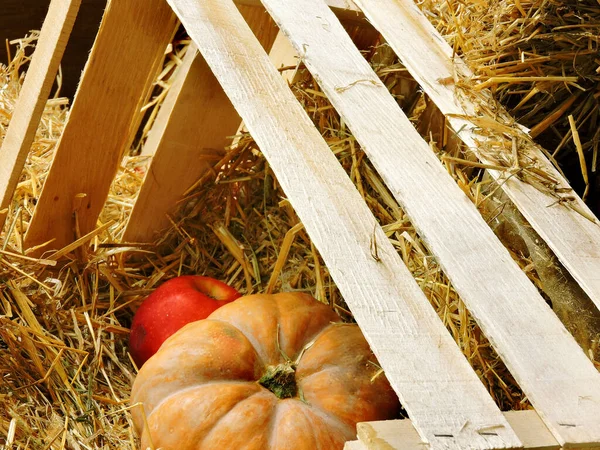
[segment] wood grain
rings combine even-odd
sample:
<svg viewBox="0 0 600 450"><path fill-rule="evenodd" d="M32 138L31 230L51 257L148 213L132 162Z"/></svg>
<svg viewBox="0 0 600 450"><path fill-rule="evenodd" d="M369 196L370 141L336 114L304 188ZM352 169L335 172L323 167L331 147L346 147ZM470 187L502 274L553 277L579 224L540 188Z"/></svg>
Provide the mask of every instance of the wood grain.
<svg viewBox="0 0 600 450"><path fill-rule="evenodd" d="M342 117L398 202L402 205L421 236L437 259L468 308L529 399L562 444L589 446L600 442L600 374L546 303L538 291L493 233L475 207L454 181L402 111L386 88L356 48L336 17L322 0L262 0L266 8L302 56L305 64ZM419 421L415 420L415 426L423 434ZM381 6L384 0L374 2ZM377 15L386 15L379 9Z"/></svg>
<svg viewBox="0 0 600 450"><path fill-rule="evenodd" d="M360 441L366 449L378 449L392 450L396 449L409 450L417 450L422 449L424 443L410 420L392 420L388 421L366 422L357 424L357 434Z"/></svg>
<svg viewBox="0 0 600 450"><path fill-rule="evenodd" d="M401 400L433 449L466 447L483 449L517 447L520 443L472 370L387 238L341 166L230 0L168 0L171 4L268 160L280 183L325 261L333 277ZM491 424L498 426L496 436L483 436L476 431ZM310 8L309 4L296 19L301 21ZM378 259L372 255L373 246L377 247Z"/></svg>
<svg viewBox="0 0 600 450"><path fill-rule="evenodd" d="M129 145L141 116L141 106L149 94L152 83L163 61L165 50L174 33L177 21L169 6L162 0L121 0L110 2L86 67L67 122L26 236L26 247L32 247L51 239L55 241L44 250L58 250L76 239L73 223L73 200L79 194L85 194L85 201L78 213L80 233L85 234L94 228L99 214L106 200L109 188L122 157Z"/></svg>
<svg viewBox="0 0 600 450"><path fill-rule="evenodd" d="M357 440L358 441L350 441L346 442L344 446L344 450L366 450L367 448L363 443Z"/></svg>
<svg viewBox="0 0 600 450"><path fill-rule="evenodd" d="M144 155L154 155L122 238L124 242L148 242L170 224L167 214L172 214L186 190L223 156L225 146L230 143L229 136L235 135L241 120L206 63L195 47L189 50L160 110L143 150ZM278 33L278 29L263 7L240 6L240 11L265 49L270 49Z"/></svg>
<svg viewBox="0 0 600 450"><path fill-rule="evenodd" d="M2 229L6 218L6 213L22 171L47 101L80 6L81 0L52 0L47 15L40 32L39 38L8 128L0 149L0 229Z"/></svg>
<svg viewBox="0 0 600 450"><path fill-rule="evenodd" d="M524 447L531 450L557 450L561 447L546 426L540 417L535 411L529 410L523 411L508 411L503 413L523 443Z"/></svg>
<svg viewBox="0 0 600 450"><path fill-rule="evenodd" d="M350 447L362 448L372 450L422 450L424 445L410 420L396 420L360 423L356 426L361 447L353 443ZM561 447L544 424L537 413L531 409L522 411L509 411L503 413L509 423L527 450L559 450ZM481 432L494 433L493 427Z"/></svg>
<svg viewBox="0 0 600 450"><path fill-rule="evenodd" d="M353 0L325 0L328 6L341 18L349 19L354 18L362 20L364 19L364 17L361 10L356 4ZM260 0L235 0L235 3L241 5L253 6L257 6L261 4Z"/></svg>
<svg viewBox="0 0 600 450"><path fill-rule="evenodd" d="M461 59L453 55L453 50L423 15L412 0L356 0L370 20L381 32L407 68L423 89L445 115L464 115L479 116L475 111L486 111L478 106L486 100L485 91L479 99L458 98L454 83L442 83L438 80L452 80L459 73L460 78L469 79L472 74ZM589 209L573 191L576 206L584 215L556 202L555 198L511 176L507 181L507 173L489 170L490 174L499 181L502 188L537 232L547 243L562 263L600 309L600 224ZM495 144L487 144L485 135L477 133L478 126L460 118L448 117L449 125L483 163L492 163L482 150ZM559 187L569 188L568 183L548 160L539 147L534 147L534 152L531 156L543 170L559 182ZM509 122L511 117L505 110L499 110L499 116ZM510 141L499 145L507 145L510 149ZM530 140L526 135L521 139Z"/></svg>

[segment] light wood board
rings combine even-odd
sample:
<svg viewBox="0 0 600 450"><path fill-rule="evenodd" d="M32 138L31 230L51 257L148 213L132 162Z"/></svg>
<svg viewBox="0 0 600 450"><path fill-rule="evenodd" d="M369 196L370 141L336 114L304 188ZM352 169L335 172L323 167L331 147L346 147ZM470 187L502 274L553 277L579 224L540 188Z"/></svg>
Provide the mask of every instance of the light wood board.
<svg viewBox="0 0 600 450"><path fill-rule="evenodd" d="M410 420L396 420L360 423L357 426L359 441L352 441L348 448L376 450L423 450L424 445ZM532 410L510 411L503 413L511 426L527 450L557 450L561 448L536 412ZM493 428L486 431L493 432Z"/></svg>
<svg viewBox="0 0 600 450"><path fill-rule="evenodd" d="M175 32L177 20L165 0L120 0L110 2L104 16L64 130L58 144L53 162L32 219L26 238L26 247L32 247L52 239L56 240L43 250L58 250L76 239L73 222L74 200L79 193L85 195L78 211L80 234L84 235L95 227L98 216L106 200L110 186L124 153L129 146L141 117L141 107L150 92L150 88L163 62L166 48Z"/></svg>
<svg viewBox="0 0 600 450"><path fill-rule="evenodd" d="M386 88L356 48L338 20L322 0L262 0L264 5L303 58L305 64L342 117L397 200L402 205L421 236L437 259L470 311L525 393L561 443L588 445L600 443L600 374L485 222L478 211L454 181L402 111ZM419 422L415 420L415 426L423 434Z"/></svg>
<svg viewBox="0 0 600 450"><path fill-rule="evenodd" d="M468 79L472 74L461 60L453 55L452 49L411 0L357 0L368 18L379 30L423 89L445 115L466 115L479 116L473 112L482 110L477 103L465 98L457 100L455 85L451 82L458 73L460 78ZM584 216L594 217L588 207L577 197L575 203L584 215L556 202L555 198L513 177L506 180L506 174L490 170L490 174L501 182L504 191L538 233L555 253L561 262L600 309L600 222L596 219L590 220ZM452 128L482 162L491 163L481 151L485 146L486 137L477 133L477 126L460 118L447 117ZM552 165L540 149L536 148L533 157L543 169L559 182L560 187L569 188L568 183ZM500 115L510 119L505 110Z"/></svg>
<svg viewBox="0 0 600 450"><path fill-rule="evenodd" d="M167 215L173 213L185 192L224 155L224 147L232 142L228 137L235 135L241 120L204 60L194 47L189 49L161 108L143 150L144 155L154 155L137 198L122 239L126 242L147 242L155 238L157 233L170 225ZM279 30L262 6L240 6L240 11L265 49L270 50Z"/></svg>
<svg viewBox="0 0 600 450"><path fill-rule="evenodd" d="M318 249L395 390L433 449L470 447L484 449L518 447L520 443L448 333L337 160L230 0L168 0L171 4L268 160L280 183ZM481 435L477 430L492 425L497 426L495 436ZM371 252L377 247L377 258Z"/></svg>
<svg viewBox="0 0 600 450"><path fill-rule="evenodd" d="M357 440L358 441L350 441L346 442L344 446L344 450L367 450L367 448L362 442Z"/></svg>
<svg viewBox="0 0 600 450"><path fill-rule="evenodd" d="M33 141L70 35L82 0L52 0L45 19L24 81L11 120L0 149L0 230L2 229L6 218L6 214L23 169L29 151Z"/></svg>
<svg viewBox="0 0 600 450"><path fill-rule="evenodd" d="M342 18L356 18L362 20L364 19L362 12L358 7L354 1L350 0L325 0L327 4L336 14ZM241 5L256 6L261 4L259 0L235 0L235 3Z"/></svg>

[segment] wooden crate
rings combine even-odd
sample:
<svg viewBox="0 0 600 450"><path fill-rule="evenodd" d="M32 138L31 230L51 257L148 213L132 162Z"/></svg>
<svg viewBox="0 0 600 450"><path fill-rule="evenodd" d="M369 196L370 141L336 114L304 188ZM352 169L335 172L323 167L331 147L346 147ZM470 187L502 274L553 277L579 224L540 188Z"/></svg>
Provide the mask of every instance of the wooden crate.
<svg viewBox="0 0 600 450"><path fill-rule="evenodd" d="M200 163L206 149L220 148L243 122L259 145L323 259L412 420L359 424L358 441L346 444L348 448L474 448L478 449L600 447L600 374L432 152L356 48L339 21L369 22L381 33L465 144L487 165L486 156L479 151L477 129L490 116L474 120L486 95L458 103L454 81L470 73L411 0L278 0L261 0L267 14L257 1L244 0L239 8L230 0L113 0L107 8L25 241L30 248L54 238L57 253L71 251L75 211L79 234L92 233L121 158L141 120L141 109L180 19L198 49L187 54L178 78L161 109L145 149L154 158L125 232L124 241L147 242L182 192L208 168ZM481 327L533 405L536 411L502 413L491 399L342 168L267 55L281 30L353 133L397 201L402 205ZM600 228L597 220L578 197L569 208L539 190L501 171L490 170L504 191L596 305L600 308ZM53 0L17 107L0 153L0 222L14 191L80 3L76 0ZM565 187L569 186L537 147L531 156ZM278 44L270 55L279 62L290 56Z"/></svg>

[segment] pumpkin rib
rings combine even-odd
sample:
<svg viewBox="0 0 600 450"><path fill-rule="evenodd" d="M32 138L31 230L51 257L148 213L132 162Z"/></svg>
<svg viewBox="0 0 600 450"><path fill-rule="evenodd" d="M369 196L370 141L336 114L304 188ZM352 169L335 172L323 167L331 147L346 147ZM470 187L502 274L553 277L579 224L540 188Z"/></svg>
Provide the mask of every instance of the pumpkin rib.
<svg viewBox="0 0 600 450"><path fill-rule="evenodd" d="M326 304L319 302L308 294L300 293L279 293L267 296L256 294L244 297L222 307L211 314L208 320L219 320L239 330L250 342L265 365L276 364L283 361L282 351L291 359L295 359L302 349L335 320L341 320L339 316ZM301 323L304 331L299 334L300 342L296 339L288 340L290 337L286 333L294 329L294 317L297 317L295 325ZM252 333L266 328L273 332L272 342L264 341L264 333L255 335ZM245 307L256 308L257 312L255 316L245 316L237 311L243 311ZM256 327L256 317L269 320L261 329ZM257 308L253 303L257 298L261 298ZM274 345L278 340L280 349L275 350ZM229 316L230 311L236 311L233 315ZM273 329L276 324L280 330ZM309 330L311 334L305 335Z"/></svg>
<svg viewBox="0 0 600 450"><path fill-rule="evenodd" d="M345 431L347 438L346 440L351 440L356 437L355 428L354 429L340 419L336 416L329 414L325 411L318 407L310 406L310 411L326 423L338 425L336 428ZM319 446L316 450L330 450L326 448L322 448L318 439L314 439L318 442ZM309 408L305 408L305 416ZM313 419L310 421L314 423Z"/></svg>
<svg viewBox="0 0 600 450"><path fill-rule="evenodd" d="M331 327L336 325L335 323L331 323L318 332L315 336L311 339L302 347L300 357L294 362L298 365L302 364L301 363L302 359L311 348L316 345L318 346L317 342ZM297 381L300 382L300 380L298 377Z"/></svg>
<svg viewBox="0 0 600 450"><path fill-rule="evenodd" d="M242 334L248 341L254 350L256 354L258 362L261 368L266 368L267 364L264 360L263 356L261 354L258 350L262 347L253 336L250 335L246 332L238 327L234 324L222 319L214 318L210 317L204 320L209 320L215 322L221 323L233 328Z"/></svg>
<svg viewBox="0 0 600 450"><path fill-rule="evenodd" d="M345 422L342 418L332 414L318 405L311 403L307 400L302 402L304 407L303 411L307 412L309 411L318 416L327 422L335 422L342 428L350 431L352 427ZM300 386L298 387L301 389L303 388ZM302 400L296 399L300 402Z"/></svg>
<svg viewBox="0 0 600 450"><path fill-rule="evenodd" d="M173 393L194 385L200 385L207 381L221 380L226 381L255 381L257 376L257 369L262 370L256 350L252 344L241 331L232 325L225 322L217 323L207 320L190 323L166 340L157 353L144 364L137 376L132 389L131 400L134 404L142 398L149 409L146 414L155 409L157 404ZM240 339L229 344L226 340L216 347L213 341L205 341L193 346L181 345L194 337L197 332L209 332L214 333L218 336L227 336L226 330L233 331ZM136 426L143 426L143 415L139 407L131 412ZM208 363L212 360L211 355L222 355L221 368ZM174 359L180 362L178 366L178 376L174 376L170 368ZM222 371L223 366L233 371L229 376L224 376ZM237 356L232 354L231 346L244 353Z"/></svg>
<svg viewBox="0 0 600 450"><path fill-rule="evenodd" d="M154 407L150 412L146 411L149 418L155 410L156 411L163 404L168 402L172 397L177 396L181 394L185 394L195 390L199 388L208 387L216 385L222 385L226 384L235 385L245 385L249 384L253 385L257 383L253 382L242 380L211 380L213 381L202 382L196 383L187 387L173 392L167 395L158 403ZM260 391L251 394L254 395L260 392Z"/></svg>
<svg viewBox="0 0 600 450"><path fill-rule="evenodd" d="M268 358L269 354L267 346L263 345L259 339L250 332L251 330L245 329L230 321L216 317L227 312L226 305L210 315L208 319L217 321L233 327L246 337L246 338L252 346L257 354L262 367L266 368L269 364ZM280 322L281 312L279 306L275 302L275 315L272 309L268 312L274 317L275 323L279 324ZM240 298L235 306L236 307L251 296L249 296ZM275 338L278 339L279 335Z"/></svg>
<svg viewBox="0 0 600 450"><path fill-rule="evenodd" d="M314 340L313 345L306 349L305 355L310 362L303 364L299 361L298 368L298 375L297 379L299 383L311 377L329 369L339 367L341 362L339 355L343 355L354 347L348 346L346 342L338 341L337 338L333 340L335 346L332 350L337 350L333 357L329 352L325 358L321 357L316 359L321 363L311 369L311 366L315 365L314 361L311 361L315 352L323 352L323 348L327 348L328 343L324 341L319 345L318 339L322 338L331 339L328 335L329 333L334 334L340 331L342 327L349 331L344 333L346 338L350 332L353 339L358 339L365 342L366 348L370 350L357 324L347 323L332 323L324 328ZM374 365L376 360L375 355L371 352L371 356L366 358L366 361L371 361ZM353 367L357 361L353 361L348 367ZM344 361L343 364L347 365L349 361Z"/></svg>
<svg viewBox="0 0 600 450"><path fill-rule="evenodd" d="M269 442L269 450L292 450L331 450L331 442L323 443L322 439L325 434L331 441L339 441L342 445L347 440L351 440L355 434L354 430L346 424L326 414L311 406L304 403L298 399L287 399L278 403L279 412L285 410L285 413L279 414L275 429L275 433L271 435ZM296 442L294 447L286 446L290 435L301 436L301 443ZM290 417L293 421L290 430Z"/></svg>
<svg viewBox="0 0 600 450"><path fill-rule="evenodd" d="M203 399L212 392L211 386L206 385L198 386L192 389L181 390L171 395L161 403L164 408L155 408L152 413L148 415L148 427L153 430L153 438L155 446L173 450L187 450L198 447L194 429L185 435L185 441L179 441L177 447L168 442L168 435L164 432L171 427L181 426L181 422L196 417L200 416L202 421L206 421L211 415L215 415L219 408L223 408L223 404L219 405L219 399L223 398L226 402L230 400L232 396L239 398L230 404L234 405L251 397L261 391L260 387L245 383L229 383L225 388L220 390L218 395L210 402L197 401L198 398ZM179 410L172 411L173 406L183 406L183 410L189 411L186 403L191 403L191 408L200 408L195 410L195 414L185 414L181 417L177 416ZM208 425L209 429L213 428L217 422L232 410L226 408L217 418L212 425ZM146 437L145 433L142 437L142 445ZM217 402L216 410L214 408L215 402ZM145 428L144 433L149 432ZM167 435L167 441L164 440Z"/></svg>
<svg viewBox="0 0 600 450"><path fill-rule="evenodd" d="M282 403L281 401L277 401L274 408L272 412L272 417L271 421L269 425L268 434L269 435L268 446L269 449L273 448L273 441L276 434L277 426L278 422Z"/></svg>
<svg viewBox="0 0 600 450"><path fill-rule="evenodd" d="M256 392L245 398L245 399L238 402L228 411L216 421L206 435L202 439L199 443L197 448L200 449L204 448L209 440L212 438L215 433L219 432L219 425L226 421L229 417L236 414L241 407L245 406L244 403L252 401L254 397L259 395L264 396L268 392L265 388L261 388ZM272 403L273 407L270 412L272 414L273 410L275 410L277 406L277 399L272 393L268 393L272 395L273 399ZM269 422L272 423L272 418Z"/></svg>

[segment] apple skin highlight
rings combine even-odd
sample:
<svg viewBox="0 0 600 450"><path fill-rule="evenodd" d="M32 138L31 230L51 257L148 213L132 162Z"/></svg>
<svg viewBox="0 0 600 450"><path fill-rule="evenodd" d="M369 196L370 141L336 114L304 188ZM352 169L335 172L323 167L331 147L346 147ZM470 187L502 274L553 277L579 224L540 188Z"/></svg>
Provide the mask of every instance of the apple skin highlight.
<svg viewBox="0 0 600 450"><path fill-rule="evenodd" d="M221 281L208 277L196 275L185 275L171 279L164 283L145 299L135 314L132 322L129 343L129 351L136 365L139 369L149 358L155 354L165 340L188 323L207 318L214 311L220 307L235 300L241 296L239 292Z"/></svg>

